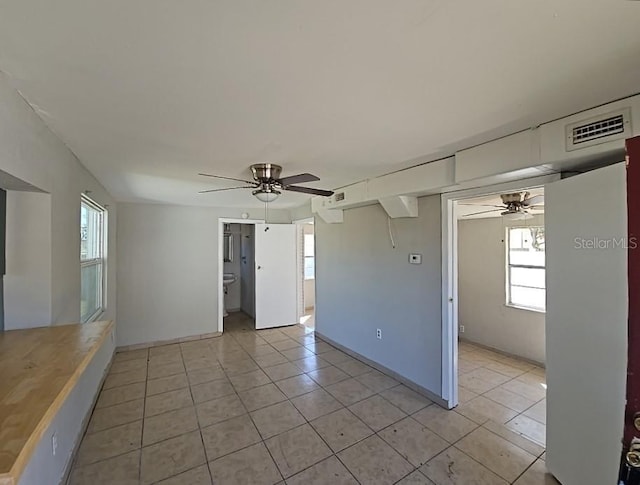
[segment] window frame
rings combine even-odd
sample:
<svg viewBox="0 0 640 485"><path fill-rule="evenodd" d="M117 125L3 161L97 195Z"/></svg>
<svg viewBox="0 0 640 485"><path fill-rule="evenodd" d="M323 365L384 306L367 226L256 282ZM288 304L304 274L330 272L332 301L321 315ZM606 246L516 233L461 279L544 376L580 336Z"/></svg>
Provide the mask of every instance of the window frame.
<svg viewBox="0 0 640 485"><path fill-rule="evenodd" d="M81 307L80 312L80 319L81 323L89 323L94 321L105 312L107 303L107 297L106 293L107 281L107 219L108 215L107 208L102 206L84 194L81 194L81 212L83 204L91 210L95 210L99 215L98 234L98 240L96 244L98 251L97 257L83 259L81 249L80 254L80 270L81 274L80 289L81 293L80 300L82 303L82 269L94 266L99 268L100 273L99 286L99 303L96 310L84 320ZM82 233L80 241L82 245ZM79 221L82 223L81 216Z"/></svg>
<svg viewBox="0 0 640 485"><path fill-rule="evenodd" d="M303 252L303 280L308 281L315 280L315 233L308 234L303 232L303 239L302 243L303 249L302 254ZM306 262L308 258L313 260L313 276L309 277L305 274ZM307 236L310 236L313 241L313 254L307 256L307 248L308 246L306 242Z"/></svg>
<svg viewBox="0 0 640 485"><path fill-rule="evenodd" d="M546 281L544 288L535 286L515 285L511 284L511 269L514 268L543 270L546 277L546 256L544 265L536 265L511 263L511 230L516 229L523 229L540 228L544 230L544 226L540 225L515 225L506 227L506 234L505 238L506 244L506 269L505 273L506 285L505 284L506 301L505 305L509 307L541 313L546 313L546 307L539 307L517 303L513 303L511 294L513 286L523 288L540 289L544 289L546 296ZM545 244L546 242L546 233L545 235ZM545 246L545 254L546 252L546 244Z"/></svg>

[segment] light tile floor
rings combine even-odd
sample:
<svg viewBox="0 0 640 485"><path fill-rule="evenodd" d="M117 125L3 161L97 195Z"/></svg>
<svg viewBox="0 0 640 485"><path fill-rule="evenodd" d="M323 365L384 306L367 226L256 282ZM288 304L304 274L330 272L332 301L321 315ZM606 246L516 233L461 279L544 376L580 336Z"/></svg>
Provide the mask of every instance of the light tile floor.
<svg viewBox="0 0 640 485"><path fill-rule="evenodd" d="M239 313L226 319L223 337L118 353L107 376L69 477L69 484L188 484L406 484L548 485L556 483L544 470L545 394L543 369L462 342L460 346L460 405L454 412L445 410L391 378L315 338L311 324L254 332L251 321Z"/></svg>

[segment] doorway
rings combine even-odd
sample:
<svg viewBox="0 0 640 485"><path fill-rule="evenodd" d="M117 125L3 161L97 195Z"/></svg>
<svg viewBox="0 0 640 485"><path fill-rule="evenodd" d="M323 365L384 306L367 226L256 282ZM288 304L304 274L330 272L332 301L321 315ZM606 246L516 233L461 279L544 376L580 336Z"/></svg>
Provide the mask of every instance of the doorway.
<svg viewBox="0 0 640 485"><path fill-rule="evenodd" d="M219 267L218 318L218 332L222 332L227 324L236 327L245 327L253 329L255 325L255 225L264 222L259 220L220 218L218 223L219 237L218 245L219 249L218 261Z"/></svg>
<svg viewBox="0 0 640 485"><path fill-rule="evenodd" d="M458 413L472 420L491 420L495 429L517 434L543 448L546 444L545 314L546 309L544 187L533 187L455 200L455 209L457 222L458 298Z"/></svg>
<svg viewBox="0 0 640 485"><path fill-rule="evenodd" d="M297 230L297 308L299 323L310 329L315 329L315 231L314 218L306 218L295 222Z"/></svg>
<svg viewBox="0 0 640 485"><path fill-rule="evenodd" d="M298 324L296 300L297 289L296 284L296 224L272 224L259 220L219 218L218 259L218 332L223 332L226 319L233 315L243 315L241 326L249 326L253 329L263 329ZM240 312L225 311L225 303L230 310L245 310ZM242 294L243 286L245 291L244 308Z"/></svg>
<svg viewBox="0 0 640 485"><path fill-rule="evenodd" d="M465 199L499 196L499 194L521 192L534 188L541 187L546 184L559 179L559 174L540 177L442 194L441 198L442 218L442 279L443 285L442 298L442 350L442 395L450 409L457 407L460 401L459 390L459 356L460 352L464 353L468 350L459 348L459 340L461 335L459 318L460 314L459 285L459 235L458 220L461 216L459 204ZM507 253L505 250L503 264L499 266L505 271L505 278L508 267ZM505 226L503 240L507 238L508 234ZM508 292L506 283L503 291ZM498 209L487 207L486 210ZM507 303L506 297L503 304Z"/></svg>

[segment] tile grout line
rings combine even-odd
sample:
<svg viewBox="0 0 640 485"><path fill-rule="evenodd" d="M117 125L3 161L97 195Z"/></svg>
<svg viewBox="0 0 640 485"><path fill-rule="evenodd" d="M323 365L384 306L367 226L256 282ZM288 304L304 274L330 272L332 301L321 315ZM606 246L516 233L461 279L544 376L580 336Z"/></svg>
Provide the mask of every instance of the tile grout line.
<svg viewBox="0 0 640 485"><path fill-rule="evenodd" d="M195 402L193 394L188 375L188 372L185 364L185 373L188 385L189 393L191 397L192 404L194 408L194 412L196 415L196 420L198 424L198 431L202 445L203 449L203 453L205 458L205 465L212 484L213 482L213 478L211 474L211 471L208 465L206 446L205 447L204 439L202 433L202 428L200 424L195 406ZM174 475L174 477L179 475L190 471L203 465L199 465L184 471L178 474ZM180 348L183 363L184 365L184 354L182 346ZM166 477L162 479L165 480L172 477Z"/></svg>
<svg viewBox="0 0 640 485"><path fill-rule="evenodd" d="M145 423L146 413L146 402L147 396L148 376L149 366L150 352L147 348L146 372L144 397L143 401L142 418L139 454L138 479L138 482L141 483L142 479L142 452L144 440Z"/></svg>

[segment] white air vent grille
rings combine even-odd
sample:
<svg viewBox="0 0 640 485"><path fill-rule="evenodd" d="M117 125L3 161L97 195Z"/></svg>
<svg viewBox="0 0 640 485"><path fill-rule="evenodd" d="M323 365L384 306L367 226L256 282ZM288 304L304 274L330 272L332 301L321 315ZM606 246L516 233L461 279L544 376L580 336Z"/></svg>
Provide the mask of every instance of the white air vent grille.
<svg viewBox="0 0 640 485"><path fill-rule="evenodd" d="M566 126L567 151L576 150L585 147L603 143L614 140L623 139L630 136L630 111L626 109L618 112L602 115L595 119L585 120L575 123Z"/></svg>
<svg viewBox="0 0 640 485"><path fill-rule="evenodd" d="M624 120L623 115L618 115L613 117L600 121L576 127L572 129L573 139L573 145L582 143L614 134L618 134L624 132Z"/></svg>
<svg viewBox="0 0 640 485"><path fill-rule="evenodd" d="M338 202L344 201L345 197L345 193L344 192L340 192L335 194L335 201Z"/></svg>

